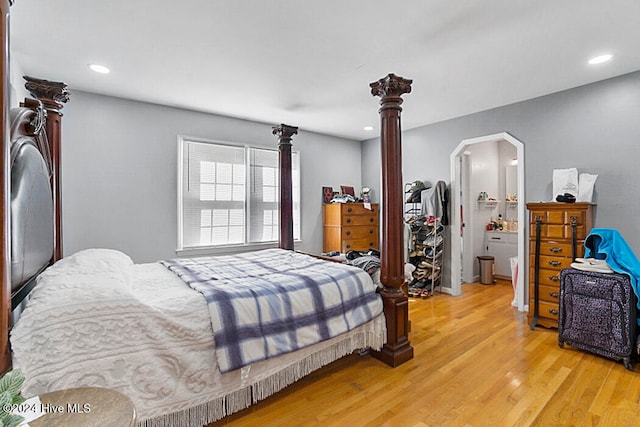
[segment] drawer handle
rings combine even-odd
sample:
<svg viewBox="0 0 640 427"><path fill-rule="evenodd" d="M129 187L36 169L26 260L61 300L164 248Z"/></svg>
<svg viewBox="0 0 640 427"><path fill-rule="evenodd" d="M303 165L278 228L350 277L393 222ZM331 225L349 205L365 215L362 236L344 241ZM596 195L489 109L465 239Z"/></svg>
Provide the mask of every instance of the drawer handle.
<svg viewBox="0 0 640 427"><path fill-rule="evenodd" d="M548 295L554 298L558 298L559 297L559 293L557 292L549 292Z"/></svg>
<svg viewBox="0 0 640 427"><path fill-rule="evenodd" d="M351 213L352 212L352 208L350 206L347 210L348 213Z"/></svg>
<svg viewBox="0 0 640 427"><path fill-rule="evenodd" d="M347 218L346 222L349 223L351 223L351 218Z"/></svg>
<svg viewBox="0 0 640 427"><path fill-rule="evenodd" d="M559 266L563 263L559 261L549 260L548 263L550 265L555 266Z"/></svg>
<svg viewBox="0 0 640 427"><path fill-rule="evenodd" d="M370 218L370 222L374 222L374 218L372 218L374 217Z"/></svg>
<svg viewBox="0 0 640 427"><path fill-rule="evenodd" d="M561 279L557 276L549 276L549 279L552 281L557 282Z"/></svg>
<svg viewBox="0 0 640 427"><path fill-rule="evenodd" d="M549 250L554 253L558 253L562 252L562 248L560 247L550 247Z"/></svg>
<svg viewBox="0 0 640 427"><path fill-rule="evenodd" d="M548 311L549 313L554 315L558 315L559 311L556 309L548 309Z"/></svg>
<svg viewBox="0 0 640 427"><path fill-rule="evenodd" d="M543 221L543 216L539 215L537 215L533 218L535 218L535 221Z"/></svg>
<svg viewBox="0 0 640 427"><path fill-rule="evenodd" d="M370 247L373 247L374 245L373 241L372 243L371 241L369 244Z"/></svg>
<svg viewBox="0 0 640 427"><path fill-rule="evenodd" d="M346 235L348 236L352 233L350 231L346 231Z"/></svg>
<svg viewBox="0 0 640 427"><path fill-rule="evenodd" d="M350 249L351 247L350 243L349 245L348 243L346 246L347 249Z"/></svg>
<svg viewBox="0 0 640 427"><path fill-rule="evenodd" d="M374 230L372 229L370 229L369 233L372 234L374 233Z"/></svg>

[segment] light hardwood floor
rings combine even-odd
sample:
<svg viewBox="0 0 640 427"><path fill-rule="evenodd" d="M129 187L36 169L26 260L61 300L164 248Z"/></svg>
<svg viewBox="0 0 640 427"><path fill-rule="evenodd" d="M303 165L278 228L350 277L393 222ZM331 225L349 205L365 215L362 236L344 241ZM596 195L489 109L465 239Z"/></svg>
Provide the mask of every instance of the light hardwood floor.
<svg viewBox="0 0 640 427"><path fill-rule="evenodd" d="M538 327L533 332L527 326L526 315L509 306L513 296L510 282L500 282L495 285L463 284L463 296L453 297L444 294L410 301L410 318L413 324L410 339L415 351L414 359L394 369L369 356L351 355L323 368L266 400L209 426L530 426L640 426L640 364L633 372L626 370L622 364L566 346L562 350L557 343L557 331Z"/></svg>

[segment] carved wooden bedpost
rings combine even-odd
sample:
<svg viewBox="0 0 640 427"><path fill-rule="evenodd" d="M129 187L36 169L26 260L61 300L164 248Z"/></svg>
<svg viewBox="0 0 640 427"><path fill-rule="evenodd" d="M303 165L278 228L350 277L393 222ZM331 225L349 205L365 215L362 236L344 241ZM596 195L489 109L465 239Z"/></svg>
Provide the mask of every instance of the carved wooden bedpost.
<svg viewBox="0 0 640 427"><path fill-rule="evenodd" d="M0 373L4 372L10 368L11 360L9 345L9 330L11 318L11 299L10 268L11 270L9 225L10 211L10 192L9 139L9 125L8 121L9 109L8 39L9 35L8 23L10 2L6 0L0 0L0 24L1 50L0 59L1 89L0 94L2 107L0 113L0 119L1 125L0 136L0 162L2 166L2 175L0 183L0 196L2 200L0 238L1 243L0 250L1 261L0 270L1 279L0 312Z"/></svg>
<svg viewBox="0 0 640 427"><path fill-rule="evenodd" d="M55 82L24 76L24 78L27 82L25 86L32 96L41 101L47 113L46 128L52 164L52 173L51 182L54 199L54 251L52 262L55 262L63 257L62 224L62 212L60 179L61 159L61 123L63 103L69 102L69 96L67 85L62 82Z"/></svg>
<svg viewBox="0 0 640 427"><path fill-rule="evenodd" d="M372 96L380 96L382 175L382 231L383 235L381 247L381 282L383 286L382 293L387 329L387 342L380 352L374 352L374 356L391 366L395 367L413 358L413 350L408 339L408 300L401 288L404 282L404 239L402 166L400 117L402 100L401 95L410 92L412 80L407 80L392 73L378 81L370 84Z"/></svg>
<svg viewBox="0 0 640 427"><path fill-rule="evenodd" d="M273 127L273 134L277 136L279 140L278 149L279 147L280 173L280 205L279 210L280 216L279 223L280 227L279 248L290 250L294 249L293 227L292 188L292 162L291 145L292 136L296 134L299 128L283 124Z"/></svg>

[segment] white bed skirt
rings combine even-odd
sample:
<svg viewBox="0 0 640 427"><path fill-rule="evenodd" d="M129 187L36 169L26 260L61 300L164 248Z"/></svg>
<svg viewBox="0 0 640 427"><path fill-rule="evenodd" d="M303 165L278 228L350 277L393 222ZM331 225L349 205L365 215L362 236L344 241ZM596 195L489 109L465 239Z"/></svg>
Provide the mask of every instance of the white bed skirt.
<svg viewBox="0 0 640 427"><path fill-rule="evenodd" d="M145 427L192 426L199 426L207 424L244 409L255 403L268 397L316 370L358 350L368 348L380 350L386 341L386 328L384 314L366 324L340 336L299 351L255 364L249 367L224 374L216 373L222 383L227 384L225 394L188 408L152 418L141 420L138 426Z"/></svg>

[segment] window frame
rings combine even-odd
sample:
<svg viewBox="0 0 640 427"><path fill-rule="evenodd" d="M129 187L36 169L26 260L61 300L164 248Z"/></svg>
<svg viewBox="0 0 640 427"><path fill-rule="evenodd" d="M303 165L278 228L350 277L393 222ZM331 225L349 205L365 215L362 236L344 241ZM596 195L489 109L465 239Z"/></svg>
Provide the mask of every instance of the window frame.
<svg viewBox="0 0 640 427"><path fill-rule="evenodd" d="M271 151L279 153L279 149L244 143L194 137L183 135L178 135L177 150L177 239L176 252L178 256L185 255L226 254L236 253L268 248L278 247L278 240L263 242L251 242L249 234L251 217L250 212L251 205L250 188L250 181L252 176L250 165L250 157L251 149ZM244 234L244 243L217 245L208 245L183 247L183 223L184 219L183 214L184 196L183 192L184 154L184 145L188 142L219 145L234 148L240 148L244 149L245 181L245 190L244 211L245 215ZM298 160L298 174L297 193L293 195L293 202L297 200L300 205L298 222L300 226L300 236L294 239L295 244L301 242L302 227L301 194L300 152L296 150L291 150ZM296 193L296 185L294 181L292 191ZM279 175L278 177L278 190L279 188Z"/></svg>

